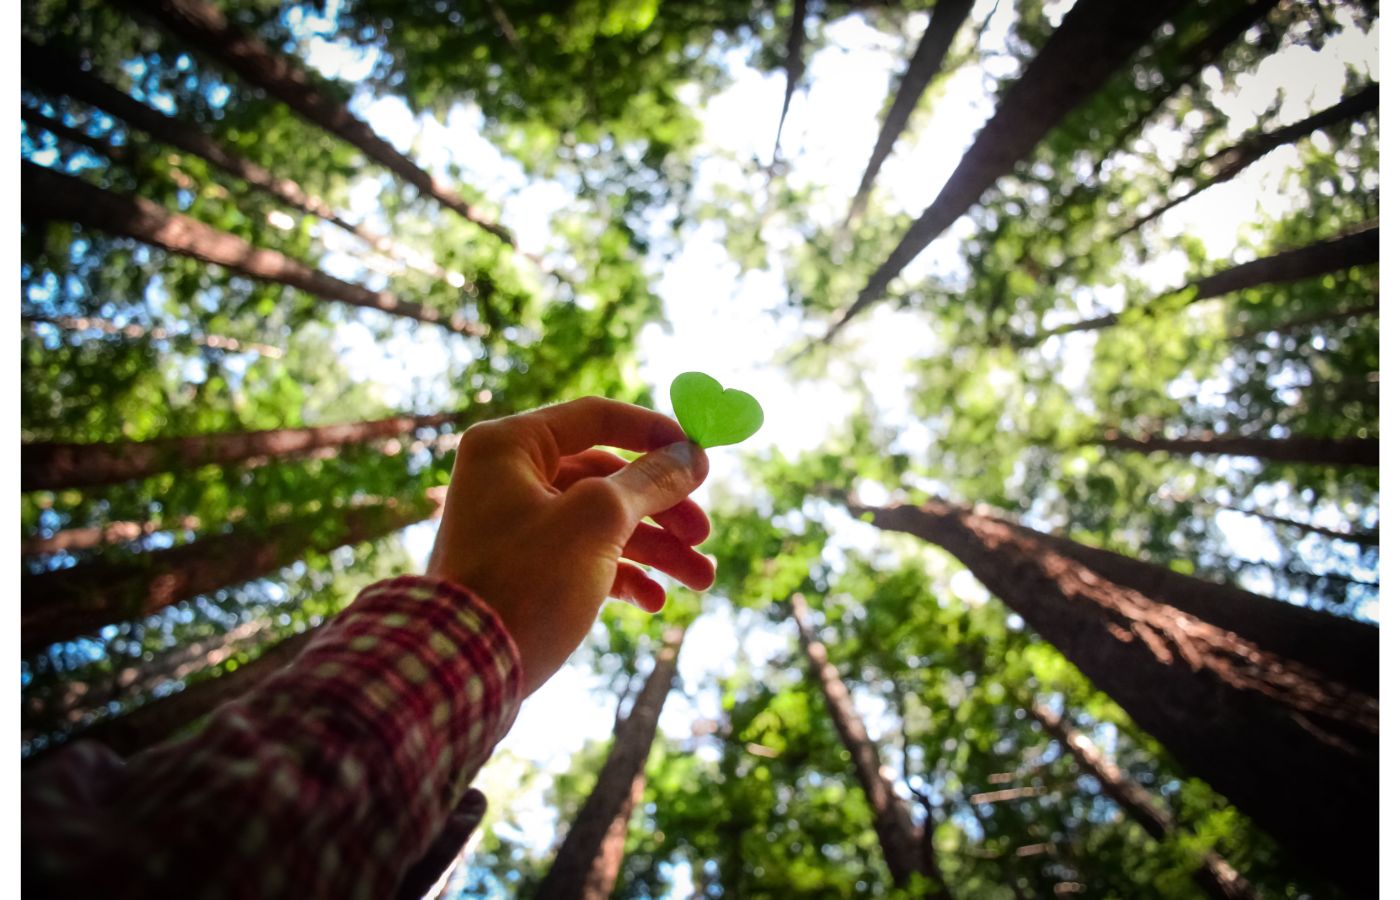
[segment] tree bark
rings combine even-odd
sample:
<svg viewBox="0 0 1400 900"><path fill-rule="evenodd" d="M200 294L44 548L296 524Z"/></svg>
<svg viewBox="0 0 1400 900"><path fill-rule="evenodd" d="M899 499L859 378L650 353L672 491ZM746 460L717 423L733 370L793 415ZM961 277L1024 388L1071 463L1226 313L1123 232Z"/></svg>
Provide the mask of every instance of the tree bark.
<svg viewBox="0 0 1400 900"><path fill-rule="evenodd" d="M847 227L863 213L877 176L931 81L941 70L949 48L973 6L973 0L938 0L931 13L929 21L894 95L843 226Z"/></svg>
<svg viewBox="0 0 1400 900"><path fill-rule="evenodd" d="M261 532L236 531L119 561L99 560L21 578L21 652L28 654L54 643L72 639L112 623L150 615L173 604L217 589L267 576L314 550L321 552L382 537L433 515L432 504L402 503L387 506L340 510L274 525Z"/></svg>
<svg viewBox="0 0 1400 900"><path fill-rule="evenodd" d="M1076 730L1046 706L1032 703L1027 708L1048 733L1054 737L1076 761L1082 770L1098 781L1104 792L1155 840L1160 842L1170 837L1177 827L1173 817L1146 789L1123 773L1113 762L1101 754L1089 738ZM1252 900L1258 896L1252 886L1227 862L1214 851L1205 853L1193 877L1206 894L1214 900Z"/></svg>
<svg viewBox="0 0 1400 900"><path fill-rule="evenodd" d="M1236 634L1113 581L1000 520L935 499L921 506L851 507L856 514L869 514L878 528L912 534L945 549L1131 716L1191 773L1199 776L1277 839L1288 853L1358 896L1376 896L1375 815L1379 768L1377 699L1331 681L1305 665L1270 652Z"/></svg>
<svg viewBox="0 0 1400 900"><path fill-rule="evenodd" d="M1006 89L1002 101L931 205L920 215L886 261L873 273L850 307L835 321L821 341L826 344L855 316L882 296L891 281L927 246L973 206L992 185L1029 154L1040 141L1073 110L1091 97L1183 2L1178 0L1156 3L1124 3L1119 0L1082 0L1074 5L1023 75Z"/></svg>
<svg viewBox="0 0 1400 900"><path fill-rule="evenodd" d="M793 613L814 680L822 692L828 710L843 745L850 754L860 783L870 807L876 833L894 884L902 888L916 874L927 878L933 885L929 897L946 898L951 896L936 864L931 868L925 866L926 851L905 805L894 792L892 783L881 773L878 752L855 709L851 696L835 668L829 661L825 646L816 638L811 626L805 598L799 593L791 597Z"/></svg>
<svg viewBox="0 0 1400 900"><path fill-rule="evenodd" d="M782 131L796 87L805 70L803 51L806 38L805 24L807 8L807 0L793 0L794 5L787 38L785 63L786 83L784 98L776 133L772 157L772 167L777 165Z"/></svg>
<svg viewBox="0 0 1400 900"><path fill-rule="evenodd" d="M1005 523L1019 533L1084 566L1101 577L1230 632L1279 657L1299 662L1338 682L1371 696L1377 696L1379 687L1378 628L1365 623L1259 595L1237 587L1193 577L1171 569L1011 523Z"/></svg>
<svg viewBox="0 0 1400 900"><path fill-rule="evenodd" d="M1323 465L1379 467L1378 438L1327 438L1296 436L1282 438L1250 437L1228 434L1206 434L1193 438L1171 439L1154 436L1139 438L1128 437L1109 429L1103 438L1090 442L1106 446L1146 453L1157 451L1186 456L1193 453L1244 456L1275 462Z"/></svg>
<svg viewBox="0 0 1400 900"><path fill-rule="evenodd" d="M605 900L611 895L623 856L628 821L645 785L645 763L656 734L658 720L675 678L678 657L685 629L673 626L667 630L651 671L626 718L615 726L613 745L594 787L569 830L535 896L552 900Z"/></svg>
<svg viewBox="0 0 1400 900"><path fill-rule="evenodd" d="M510 232L474 209L460 196L381 138L342 103L315 85L306 72L289 59L270 50L261 40L229 21L219 9L201 0L121 0L122 4L149 17L183 41L228 68L250 84L282 102L311 123L343 139L417 189L422 195L431 197L512 247L516 246Z"/></svg>
<svg viewBox="0 0 1400 900"><path fill-rule="evenodd" d="M63 552L81 551L116 544L132 543L155 532L174 528L194 529L198 527L200 521L194 517L185 517L172 523L150 520L144 522L126 521L112 522L102 526L79 527L61 530L46 538L27 538L22 541L21 556L37 556Z"/></svg>
<svg viewBox="0 0 1400 900"><path fill-rule="evenodd" d="M1212 186L1229 181L1250 165L1279 146L1297 141L1320 129L1351 121L1378 109L1379 97L1378 85L1372 83L1331 107L1291 125L1255 135L1192 165L1190 169L1199 169L1202 179L1184 194L1157 207L1114 234L1109 240L1113 242L1133 233L1162 215Z"/></svg>
<svg viewBox="0 0 1400 900"><path fill-rule="evenodd" d="M1248 262L1196 280L1148 302L1140 311L1151 316L1155 306L1189 292L1188 304L1215 298L1231 293L1267 284L1285 284L1359 266L1374 264L1379 261L1380 243L1378 226L1368 228ZM1023 346L1035 346L1050 337L1073 332L1103 329L1118 324L1122 315L1115 313L1070 323L1040 332L1019 342Z"/></svg>
<svg viewBox="0 0 1400 900"><path fill-rule="evenodd" d="M124 337L133 340L149 339L159 341L187 341L195 345L234 353L251 352L267 358L282 358L282 349L259 343L242 341L221 335L189 333L172 333L161 327L148 328L135 324L120 326L108 320L90 317L74 317L22 316L26 323L46 324L66 330L75 331L96 330L105 334Z"/></svg>
<svg viewBox="0 0 1400 900"><path fill-rule="evenodd" d="M416 303L405 301L386 291L374 291L330 276L273 250L258 248L239 237L164 208L135 195L112 193L76 178L27 162L22 162L21 205L24 221L71 221L224 267L237 274L263 281L286 285L320 298L368 308L446 328L464 336L481 336L486 329L456 313L449 317Z"/></svg>
<svg viewBox="0 0 1400 900"><path fill-rule="evenodd" d="M21 106L21 117L23 122L33 127L41 128L48 131L56 137L86 148L115 162L128 162L133 154L127 145L115 145L104 139L92 136L78 129L68 126L63 123L27 106Z"/></svg>
<svg viewBox="0 0 1400 900"><path fill-rule="evenodd" d="M231 150L196 127L184 123L140 102L83 70L78 61L24 40L22 47L22 75L50 93L70 96L99 109L147 133L160 142L195 155L292 208L322 219L354 236L380 253L421 269L431 276L463 288L467 284L463 276L450 273L434 264L417 263L418 256L385 236L377 234L344 218L319 197L307 194L295 181L278 176Z"/></svg>
<svg viewBox="0 0 1400 900"><path fill-rule="evenodd" d="M52 490L106 485L147 477L160 472L191 469L206 465L229 465L259 458L288 457L325 448L336 448L406 434L421 428L438 428L450 424L460 425L479 418L478 414L459 412L408 417L402 416L345 424L246 432L232 432L135 442L75 443L36 442L21 444L21 491Z"/></svg>

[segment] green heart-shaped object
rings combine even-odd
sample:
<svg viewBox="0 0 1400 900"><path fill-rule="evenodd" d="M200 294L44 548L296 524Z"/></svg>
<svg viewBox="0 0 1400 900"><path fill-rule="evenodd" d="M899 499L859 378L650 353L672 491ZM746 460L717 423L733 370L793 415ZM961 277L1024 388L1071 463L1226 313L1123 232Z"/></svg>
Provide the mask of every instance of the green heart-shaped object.
<svg viewBox="0 0 1400 900"><path fill-rule="evenodd" d="M753 435L763 425L763 412L757 400L747 393L733 389L724 389L717 380L701 372L687 372L676 377L670 388L671 402L677 418L689 438L704 448L738 443Z"/></svg>

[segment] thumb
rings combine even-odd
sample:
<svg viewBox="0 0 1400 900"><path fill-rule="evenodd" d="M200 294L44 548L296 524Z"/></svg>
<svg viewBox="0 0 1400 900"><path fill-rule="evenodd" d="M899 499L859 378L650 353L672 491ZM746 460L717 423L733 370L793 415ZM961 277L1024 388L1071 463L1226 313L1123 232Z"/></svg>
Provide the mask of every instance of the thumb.
<svg viewBox="0 0 1400 900"><path fill-rule="evenodd" d="M708 459L702 448L688 441L681 441L640 457L609 477L620 488L632 513L636 519L662 512L681 502L703 482L708 473Z"/></svg>

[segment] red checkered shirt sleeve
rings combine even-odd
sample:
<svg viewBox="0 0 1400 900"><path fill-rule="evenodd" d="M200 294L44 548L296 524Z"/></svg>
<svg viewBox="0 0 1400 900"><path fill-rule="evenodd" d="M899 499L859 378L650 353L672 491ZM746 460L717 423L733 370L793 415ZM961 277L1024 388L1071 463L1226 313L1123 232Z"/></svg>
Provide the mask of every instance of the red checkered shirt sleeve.
<svg viewBox="0 0 1400 900"><path fill-rule="evenodd" d="M521 665L512 641L492 611L468 592L446 581L404 576L371 586L318 634L294 662L244 697L220 708L192 735L137 754L123 764L104 748L78 743L32 774L23 787L25 894L126 896L387 898L394 896L406 869L426 852L456 807L482 809L467 794L471 780L513 721L522 693Z"/></svg>

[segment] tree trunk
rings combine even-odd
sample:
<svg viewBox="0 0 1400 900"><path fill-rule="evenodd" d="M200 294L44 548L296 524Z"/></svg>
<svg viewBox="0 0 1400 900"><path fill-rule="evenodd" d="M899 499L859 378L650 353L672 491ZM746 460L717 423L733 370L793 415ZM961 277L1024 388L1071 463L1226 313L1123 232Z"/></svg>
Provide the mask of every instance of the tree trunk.
<svg viewBox="0 0 1400 900"><path fill-rule="evenodd" d="M952 41L973 7L973 0L938 0L931 13L929 22L901 80L891 103L843 226L847 227L864 212L868 197L883 163L891 153L898 137L902 134L920 99L933 79L940 72Z"/></svg>
<svg viewBox="0 0 1400 900"><path fill-rule="evenodd" d="M973 206L995 182L1029 154L1041 140L1073 110L1091 97L1183 2L1125 3L1120 0L1081 0L1073 6L1024 74L1006 89L1002 101L931 205L920 215L886 261L872 275L851 306L836 320L821 341L826 343L857 314L881 297L891 281L927 246Z"/></svg>
<svg viewBox="0 0 1400 900"><path fill-rule="evenodd" d="M63 552L81 551L116 544L131 543L159 531L173 529L197 529L200 521L195 517L184 517L169 523L153 520L143 522L127 521L112 522L102 526L81 527L61 530L46 538L27 538L22 541L21 556L37 556Z"/></svg>
<svg viewBox="0 0 1400 900"><path fill-rule="evenodd" d="M1149 302L1138 310L1151 316L1154 307L1188 292L1187 303L1195 303L1266 284L1284 284L1378 262L1380 252L1379 227L1368 227L1358 231L1248 262L1196 280ZM1074 332L1103 329L1118 324L1122 314L1106 315L1070 323L1046 330L1021 341L1021 346L1035 346L1049 337Z"/></svg>
<svg viewBox="0 0 1400 900"><path fill-rule="evenodd" d="M1272 654L1307 665L1327 677L1370 696L1377 696L1379 687L1378 629L1372 625L1262 596L1237 587L1197 578L1165 567L1006 522L1024 537L1043 542L1046 547L1084 566L1101 577L1230 632Z"/></svg>
<svg viewBox="0 0 1400 900"><path fill-rule="evenodd" d="M1090 739L1073 728L1051 710L1039 704L1030 704L1026 707L1048 733L1054 737L1076 761L1084 772L1098 781L1104 792L1156 841L1166 840L1178 828L1171 814L1146 789L1123 773L1113 762L1101 754ZM1253 900L1257 895L1251 885L1217 853L1207 851L1194 875L1194 881L1214 900Z"/></svg>
<svg viewBox="0 0 1400 900"><path fill-rule="evenodd" d="M485 328L457 314L446 316L422 305L402 300L387 291L374 291L327 275L274 250L257 248L238 236L216 229L134 195L114 193L26 161L22 162L21 205L24 221L66 220L146 243L169 251L226 267L233 272L253 279L286 285L320 298L368 308L446 328L464 336L481 336Z"/></svg>
<svg viewBox="0 0 1400 900"><path fill-rule="evenodd" d="M1178 455L1188 455L1193 453L1244 456L1275 462L1322 465L1379 467L1378 438L1327 438L1296 436L1282 438L1250 437L1228 434L1208 434L1193 438L1171 439L1154 436L1135 438L1124 436L1110 429L1103 438L1090 442L1106 446L1146 453L1160 451Z"/></svg>
<svg viewBox="0 0 1400 900"><path fill-rule="evenodd" d="M385 237L348 221L321 198L308 194L292 180L280 177L229 149L197 128L180 121L140 102L83 70L78 61L27 41L22 44L22 75L49 93L69 96L95 107L147 133L160 142L200 157L213 166L240 179L284 204L337 226L381 253L422 269L434 277L464 287L466 279L431 264L416 263L418 256Z"/></svg>
<svg viewBox="0 0 1400 900"><path fill-rule="evenodd" d="M1320 129L1351 121L1378 108L1379 86L1373 83L1346 97L1333 106L1294 124L1247 138L1240 143L1192 165L1190 169L1198 169L1202 179L1184 194L1161 205L1114 234L1109 240L1118 241L1210 187L1229 181L1254 162L1280 146L1297 141Z"/></svg>
<svg viewBox="0 0 1400 900"><path fill-rule="evenodd" d="M793 95L805 69L803 54L806 38L805 23L807 8L807 0L793 0L793 11L789 26L785 58L786 85L783 103L775 138L772 159L772 167L777 165L782 131Z"/></svg>
<svg viewBox="0 0 1400 900"><path fill-rule="evenodd" d="M28 654L56 642L69 640L112 623L150 615L177 602L222 588L267 576L314 550L321 552L382 537L433 515L431 503L401 503L388 506L338 510L312 517L303 517L271 526L262 532L238 531L200 539L184 545L116 561L100 560L21 578L22 653Z"/></svg>
<svg viewBox="0 0 1400 900"><path fill-rule="evenodd" d="M147 477L160 472L191 469L206 465L228 465L255 459L288 457L324 448L336 448L401 435L422 428L438 428L450 424L463 424L479 417L465 412L406 417L402 416L356 423L247 432L232 432L135 442L115 442L84 444L45 442L26 443L21 446L21 491L50 490L107 485Z"/></svg>
<svg viewBox="0 0 1400 900"><path fill-rule="evenodd" d="M133 340L149 339L159 341L187 341L195 345L234 353L251 352L267 358L282 358L282 349L259 343L242 341L220 335L188 333L172 333L161 327L148 328L135 324L120 326L108 320L90 317L73 317L23 316L22 320L27 323L46 324L66 330L75 331L97 330L105 334L124 337Z"/></svg>
<svg viewBox="0 0 1400 900"><path fill-rule="evenodd" d="M26 106L21 106L21 117L23 122L33 127L41 128L48 131L56 137L86 148L113 161L128 162L133 154L127 145L115 145L101 138L94 137Z"/></svg>
<svg viewBox="0 0 1400 900"><path fill-rule="evenodd" d="M1377 315L1379 311L1379 302L1365 306L1357 307L1300 317L1272 324L1260 325L1234 331L1230 336L1231 340L1242 341L1251 339L1263 334L1284 334L1309 328L1316 325L1347 321L1354 318L1361 318Z"/></svg>
<svg viewBox="0 0 1400 900"><path fill-rule="evenodd" d="M150 17L193 48L214 59L252 85L285 104L309 122L340 137L414 187L511 246L515 246L511 233L468 205L462 197L398 151L351 112L347 106L316 86L306 72L287 58L270 50L260 39L227 20L221 10L202 0L122 0L123 5Z"/></svg>
<svg viewBox="0 0 1400 900"><path fill-rule="evenodd" d="M869 514L878 528L912 534L944 548L1131 716L1191 773L1199 776L1277 839L1286 851L1358 896L1376 896L1375 815L1379 768L1377 700L1325 678L1301 663L1273 654L1236 634L1110 580L1003 521L934 499L921 506L851 507L859 515Z"/></svg>
<svg viewBox="0 0 1400 900"><path fill-rule="evenodd" d="M659 717L674 680L684 629L672 626L666 633L651 670L627 717L615 726L613 745L594 787L569 830L535 896L542 898L580 898L584 900L605 900L611 895L622 860L628 821L645 785L645 763L656 734Z"/></svg>
<svg viewBox="0 0 1400 900"><path fill-rule="evenodd" d="M88 729L70 735L62 741L33 752L23 760L25 767L34 764L56 747L79 739L97 741L122 756L129 756L153 746L169 738L181 729L197 721L223 703L235 699L251 690L293 661L310 640L316 629L312 628L289 637L266 649L253 661L221 675L202 680L177 693L149 702L130 712L98 722Z"/></svg>
<svg viewBox="0 0 1400 900"><path fill-rule="evenodd" d="M917 873L932 882L931 897L948 898L950 894L936 865L930 869L924 865L927 854L906 807L894 792L892 783L881 773L878 752L856 711L851 697L834 666L829 661L825 646L816 638L811 626L805 598L799 593L792 596L793 613L810 666L813 679L817 682L841 741L851 756L857 775L870 807L876 833L894 884L902 888Z"/></svg>
<svg viewBox="0 0 1400 900"><path fill-rule="evenodd" d="M1249 516L1284 527L1318 535L1331 540L1338 540L1350 542L1365 546L1379 546L1379 531L1340 531L1289 518L1269 514L1256 509L1246 509L1230 504L1201 500L1201 502L1221 510L1230 511Z"/></svg>

